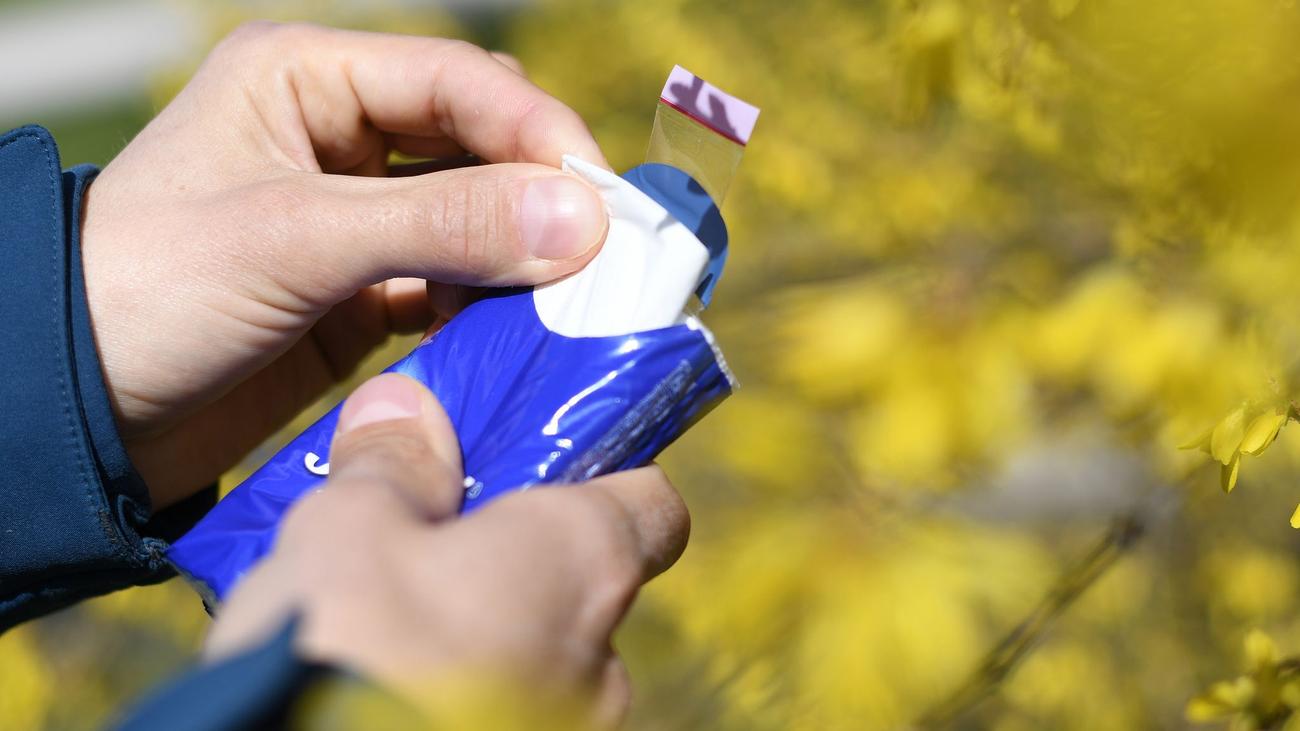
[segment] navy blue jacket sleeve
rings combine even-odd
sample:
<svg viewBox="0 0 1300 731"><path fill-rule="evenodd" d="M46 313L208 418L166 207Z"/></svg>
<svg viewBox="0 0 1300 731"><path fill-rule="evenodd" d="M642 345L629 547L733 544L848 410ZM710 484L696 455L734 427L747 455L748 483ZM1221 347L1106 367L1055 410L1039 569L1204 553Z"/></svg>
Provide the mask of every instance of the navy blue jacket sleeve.
<svg viewBox="0 0 1300 731"><path fill-rule="evenodd" d="M135 584L158 582L174 574L162 558L169 542L189 528L215 501L215 487L151 518L149 496L118 435L95 344L82 273L79 230L83 196L98 170L86 165L62 172L54 140L44 128L24 127L0 136L0 630L84 598ZM121 723L124 730L158 731L182 728L221 731L280 728L305 686L330 671L299 659L293 651L293 622L267 643L235 657L187 673L142 704Z"/></svg>
<svg viewBox="0 0 1300 731"><path fill-rule="evenodd" d="M190 731L256 731L287 728L297 702L314 683L334 674L327 667L303 661L296 654L293 647L296 622L290 620L276 635L263 644L219 662L193 670L141 702L115 727L117 731L169 731L173 729L186 729Z"/></svg>
<svg viewBox="0 0 1300 731"><path fill-rule="evenodd" d="M98 171L88 165L62 172L54 140L43 128L24 127L0 136L0 630L81 599L132 585L162 581L173 574L162 558L166 546L214 503L215 488L152 517L148 492L130 462L116 428L93 337L82 276L79 230L82 195Z"/></svg>

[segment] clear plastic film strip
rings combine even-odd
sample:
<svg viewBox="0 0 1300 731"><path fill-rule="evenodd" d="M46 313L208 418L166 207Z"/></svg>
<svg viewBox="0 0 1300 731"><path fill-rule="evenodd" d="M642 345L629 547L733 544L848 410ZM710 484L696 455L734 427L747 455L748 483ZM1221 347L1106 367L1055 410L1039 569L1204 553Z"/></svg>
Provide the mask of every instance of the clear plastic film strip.
<svg viewBox="0 0 1300 731"><path fill-rule="evenodd" d="M661 92L646 157L646 162L667 164L680 169L698 182L719 207L725 198L758 118L759 109L717 88L680 66L675 66Z"/></svg>

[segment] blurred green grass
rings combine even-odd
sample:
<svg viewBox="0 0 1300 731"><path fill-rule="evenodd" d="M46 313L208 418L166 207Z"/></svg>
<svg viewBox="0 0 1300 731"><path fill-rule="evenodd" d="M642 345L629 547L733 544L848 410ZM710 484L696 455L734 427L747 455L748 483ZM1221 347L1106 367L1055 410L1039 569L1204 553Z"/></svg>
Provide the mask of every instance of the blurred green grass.
<svg viewBox="0 0 1300 731"><path fill-rule="evenodd" d="M0 131L28 124L38 124L50 130L58 143L62 162L65 167L81 163L107 164L152 117L155 111L152 100L145 94L115 98L111 102L85 106L78 105L73 101L60 110L47 113L30 113L20 116L9 113L0 105ZM25 7L85 4L84 0L0 0L0 11Z"/></svg>
<svg viewBox="0 0 1300 731"><path fill-rule="evenodd" d="M108 163L152 117L155 111L152 101L144 96L115 99L112 103L81 109L73 107L61 111L25 118L9 117L0 112L0 130L6 130L26 124L38 124L50 130L58 144L62 163L66 167L82 163L91 163L102 166ZM0 4L26 1L22 0L0 0Z"/></svg>

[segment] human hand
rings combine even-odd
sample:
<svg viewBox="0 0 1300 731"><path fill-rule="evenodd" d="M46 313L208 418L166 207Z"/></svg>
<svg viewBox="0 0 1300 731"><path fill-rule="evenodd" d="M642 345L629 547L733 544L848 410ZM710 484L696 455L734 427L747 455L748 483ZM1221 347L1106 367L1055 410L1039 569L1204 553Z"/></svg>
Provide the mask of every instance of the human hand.
<svg viewBox="0 0 1300 731"><path fill-rule="evenodd" d="M598 249L608 224L602 202L586 184L555 169L566 152L603 164L601 152L577 114L524 79L513 60L457 41L343 31L315 26L258 24L241 27L216 48L186 88L101 174L88 191L82 241L87 293L102 366L123 440L158 510L201 489L352 369L392 331L417 331L431 324L431 308L448 315L456 306L456 285L508 285L547 282L582 267ZM387 159L391 150L441 160L471 153L496 164L391 178Z"/></svg>
<svg viewBox="0 0 1300 731"><path fill-rule="evenodd" d="M630 697L626 677L609 640L642 583L672 565L685 547L690 523L684 504L657 466L624 472L569 487L544 487L508 495L463 518L456 518L463 491L459 449L449 420L429 391L407 376L386 373L363 384L343 405L331 451L331 473L324 488L303 498L287 515L272 553L239 584L219 613L206 647L210 658L238 651L274 633L294 613L300 618L295 643L304 657L350 668L417 699L442 679L507 673L544 692L593 691L598 719L617 719Z"/></svg>

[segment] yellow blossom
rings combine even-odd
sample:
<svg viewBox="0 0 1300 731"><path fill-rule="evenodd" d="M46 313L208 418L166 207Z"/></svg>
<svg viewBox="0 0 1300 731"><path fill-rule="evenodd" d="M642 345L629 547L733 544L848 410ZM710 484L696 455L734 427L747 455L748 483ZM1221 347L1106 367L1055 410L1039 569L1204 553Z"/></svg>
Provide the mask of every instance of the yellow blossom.
<svg viewBox="0 0 1300 731"><path fill-rule="evenodd" d="M1273 443L1281 429L1288 422L1289 415L1270 408L1256 415L1247 423L1247 409L1245 405L1235 408L1214 427L1195 439L1182 445L1182 449L1201 449L1221 463L1220 484L1225 493L1230 493L1235 487L1239 476L1242 454L1259 456Z"/></svg>

